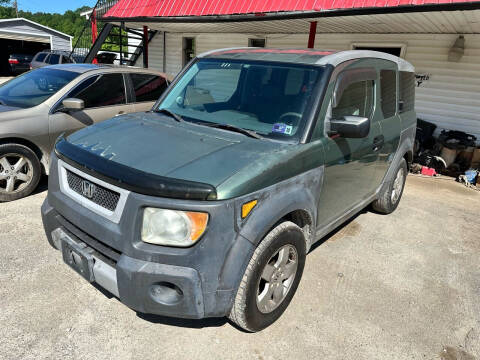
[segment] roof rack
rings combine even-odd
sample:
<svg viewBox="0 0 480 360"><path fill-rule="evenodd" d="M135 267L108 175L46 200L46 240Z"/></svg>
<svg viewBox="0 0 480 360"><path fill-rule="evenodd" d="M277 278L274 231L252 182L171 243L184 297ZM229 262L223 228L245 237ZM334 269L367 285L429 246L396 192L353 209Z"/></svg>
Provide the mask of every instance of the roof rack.
<svg viewBox="0 0 480 360"><path fill-rule="evenodd" d="M70 55L70 51L62 50L58 50L46 49L41 52L46 52L58 54L67 55L67 56Z"/></svg>

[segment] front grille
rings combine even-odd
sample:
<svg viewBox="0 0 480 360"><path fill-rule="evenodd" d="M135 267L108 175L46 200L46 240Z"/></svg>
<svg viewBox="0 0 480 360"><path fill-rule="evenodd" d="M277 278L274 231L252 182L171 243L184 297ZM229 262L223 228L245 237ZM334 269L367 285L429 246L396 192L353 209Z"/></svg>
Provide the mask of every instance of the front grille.
<svg viewBox="0 0 480 360"><path fill-rule="evenodd" d="M67 181L70 189L87 199L98 205L111 211L114 211L116 208L121 194L106 188L102 186L89 181L74 173L66 169L67 175ZM86 182L94 185L94 191L91 192L91 196L87 197L84 192L83 185L84 182Z"/></svg>

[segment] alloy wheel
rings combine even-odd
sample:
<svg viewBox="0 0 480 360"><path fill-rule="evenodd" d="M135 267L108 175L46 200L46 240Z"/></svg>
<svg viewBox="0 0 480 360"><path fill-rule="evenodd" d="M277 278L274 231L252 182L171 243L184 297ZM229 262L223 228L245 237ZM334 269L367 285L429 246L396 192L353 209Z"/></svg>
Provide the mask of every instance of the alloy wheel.
<svg viewBox="0 0 480 360"><path fill-rule="evenodd" d="M257 287L257 295L256 299L258 310L263 313L269 313L276 309L283 301L286 297L294 281L298 266L298 256L296 248L291 245L284 245L269 259L262 272Z"/></svg>
<svg viewBox="0 0 480 360"><path fill-rule="evenodd" d="M33 178L33 166L29 159L22 155L13 153L0 155L0 192L7 193L7 194L21 191L30 184Z"/></svg>
<svg viewBox="0 0 480 360"><path fill-rule="evenodd" d="M404 179L404 169L401 167L398 171L394 181L392 191L391 197L392 205L396 203L400 197L402 191Z"/></svg>

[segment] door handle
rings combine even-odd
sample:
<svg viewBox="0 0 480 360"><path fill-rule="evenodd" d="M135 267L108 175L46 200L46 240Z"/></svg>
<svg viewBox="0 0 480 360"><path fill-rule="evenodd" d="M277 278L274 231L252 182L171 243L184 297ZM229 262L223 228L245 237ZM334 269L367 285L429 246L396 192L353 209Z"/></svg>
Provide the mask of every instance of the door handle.
<svg viewBox="0 0 480 360"><path fill-rule="evenodd" d="M114 116L119 116L125 114L125 111L120 111Z"/></svg>
<svg viewBox="0 0 480 360"><path fill-rule="evenodd" d="M381 135L376 137L373 139L373 151L375 152L379 150L383 147L384 143L384 137L385 136Z"/></svg>

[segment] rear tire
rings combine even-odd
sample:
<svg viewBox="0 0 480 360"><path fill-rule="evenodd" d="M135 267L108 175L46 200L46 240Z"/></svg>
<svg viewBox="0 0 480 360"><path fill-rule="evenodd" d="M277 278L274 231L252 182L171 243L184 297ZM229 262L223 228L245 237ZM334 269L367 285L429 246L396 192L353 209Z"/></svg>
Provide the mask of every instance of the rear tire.
<svg viewBox="0 0 480 360"><path fill-rule="evenodd" d="M39 159L33 151L24 145L14 144L4 144L0 146L0 202L6 202L16 200L29 195L34 191L38 184L41 176L41 167Z"/></svg>
<svg viewBox="0 0 480 360"><path fill-rule="evenodd" d="M393 179L386 184L381 191L379 195L379 198L372 203L373 209L378 212L384 214L389 214L396 210L400 201L403 192L408 170L406 161L403 157L396 169L394 173Z"/></svg>
<svg viewBox="0 0 480 360"><path fill-rule="evenodd" d="M277 320L286 309L294 295L299 284L304 268L306 256L306 245L303 232L297 225L286 220L269 232L256 249L248 265L237 292L229 317L234 322L240 327L251 332L259 331L267 327Z"/></svg>

